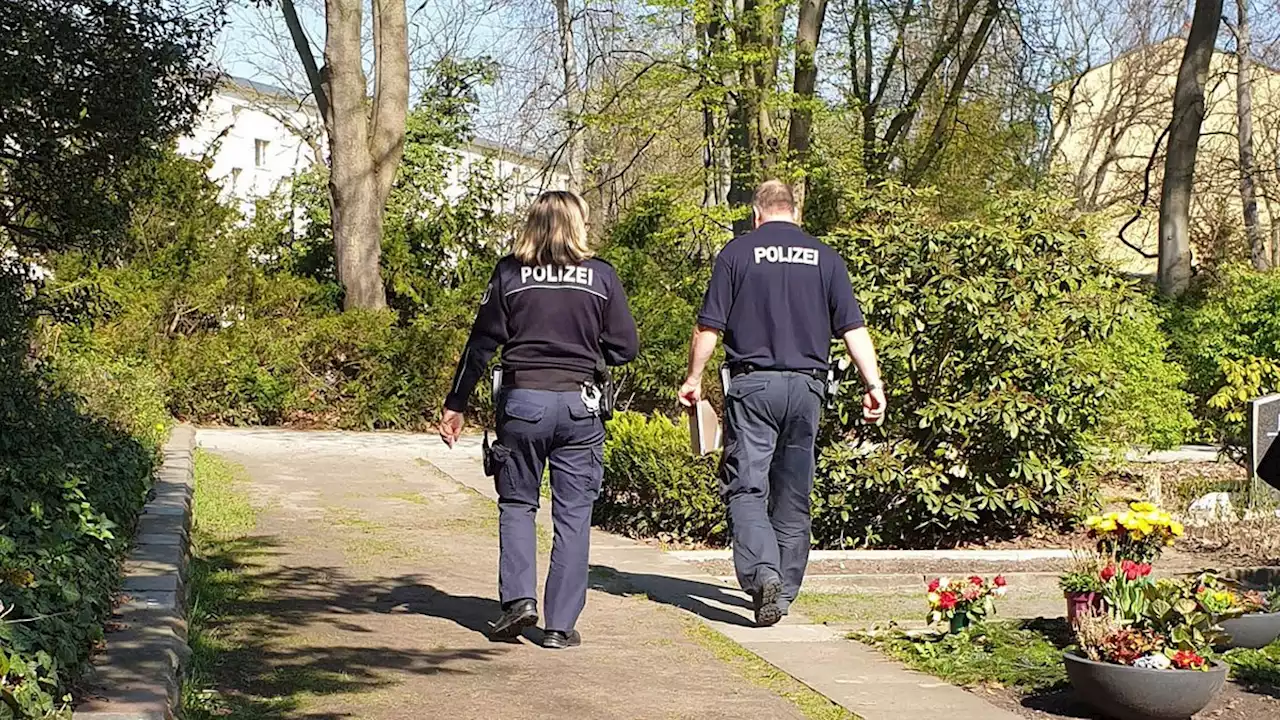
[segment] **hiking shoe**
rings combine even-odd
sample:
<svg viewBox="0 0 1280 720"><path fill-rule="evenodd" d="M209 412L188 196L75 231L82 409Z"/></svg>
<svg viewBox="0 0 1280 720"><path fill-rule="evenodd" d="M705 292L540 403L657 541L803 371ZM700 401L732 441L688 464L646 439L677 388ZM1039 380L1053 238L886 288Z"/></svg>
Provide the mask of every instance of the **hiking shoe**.
<svg viewBox="0 0 1280 720"><path fill-rule="evenodd" d="M757 627L765 627L774 625L781 620L783 613L782 608L779 604L784 587L780 578L775 575L763 581L754 596L754 613Z"/></svg>
<svg viewBox="0 0 1280 720"><path fill-rule="evenodd" d="M532 599L523 599L512 602L504 611L502 615L493 625L491 636L497 639L512 639L520 635L524 629L536 625L538 619L537 602Z"/></svg>

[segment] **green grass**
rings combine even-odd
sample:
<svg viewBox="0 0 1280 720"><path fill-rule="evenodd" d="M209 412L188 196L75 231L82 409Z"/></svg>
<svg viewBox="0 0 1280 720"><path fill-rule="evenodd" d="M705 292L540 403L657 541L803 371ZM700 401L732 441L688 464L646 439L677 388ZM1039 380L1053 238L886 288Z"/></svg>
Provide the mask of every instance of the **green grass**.
<svg viewBox="0 0 1280 720"><path fill-rule="evenodd" d="M398 500L417 505L425 506L429 504L429 500L425 496L420 493L412 492L403 492L384 496L388 499Z"/></svg>
<svg viewBox="0 0 1280 720"><path fill-rule="evenodd" d="M1266 686L1280 689L1280 641L1276 641L1262 650L1240 649L1227 652L1223 659L1232 667L1232 679L1247 685Z"/></svg>
<svg viewBox="0 0 1280 720"><path fill-rule="evenodd" d="M188 621L188 640L192 653L187 665L182 701L184 717L194 720L228 717L235 720L266 717L291 709L284 699L251 709L231 707L216 688L216 676L223 667L226 656L238 648L238 638L220 622L235 606L260 600L263 592L242 569L242 564L255 552L254 543L247 538L256 526L257 513L240 487L247 477L241 467L198 449L195 458L194 526L192 533L193 555L189 580L190 606Z"/></svg>
<svg viewBox="0 0 1280 720"><path fill-rule="evenodd" d="M718 660L727 664L753 684L767 689L793 703L808 720L859 720L857 716L743 648L722 634L693 619L687 619L686 633L691 639L712 652Z"/></svg>
<svg viewBox="0 0 1280 720"><path fill-rule="evenodd" d="M874 646L887 655L916 670L934 675L955 685L966 686L984 685L1014 688L1025 694L1040 693L1063 687L1068 683L1061 651L1072 642L1065 620L993 621L958 634L941 636L934 634L911 636L898 632L879 634L857 634L852 637Z"/></svg>
<svg viewBox="0 0 1280 720"><path fill-rule="evenodd" d="M837 625L860 625L877 622L884 622L901 617L924 618L922 600L919 594L907 595L855 593L830 593L802 591L794 603L795 610L814 622Z"/></svg>

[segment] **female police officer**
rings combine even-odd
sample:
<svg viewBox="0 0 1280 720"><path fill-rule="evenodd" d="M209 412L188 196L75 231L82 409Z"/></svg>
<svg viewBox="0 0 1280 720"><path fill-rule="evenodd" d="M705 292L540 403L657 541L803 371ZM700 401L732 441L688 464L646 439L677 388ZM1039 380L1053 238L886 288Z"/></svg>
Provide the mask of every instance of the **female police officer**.
<svg viewBox="0 0 1280 720"><path fill-rule="evenodd" d="M545 598L545 648L564 648L581 644L575 624L585 604L592 505L601 488L604 427L593 386L598 365L620 365L634 359L638 348L636 327L617 274L608 263L592 257L586 235L587 204L574 192L546 192L534 201L512 254L500 259L493 273L445 402L439 433L451 448L462 430L467 400L496 349L502 345L503 382L498 411L496 484L499 496L500 549L499 582L503 613L494 625L493 636L511 638L537 622L535 519L544 467L549 460L555 534Z"/></svg>

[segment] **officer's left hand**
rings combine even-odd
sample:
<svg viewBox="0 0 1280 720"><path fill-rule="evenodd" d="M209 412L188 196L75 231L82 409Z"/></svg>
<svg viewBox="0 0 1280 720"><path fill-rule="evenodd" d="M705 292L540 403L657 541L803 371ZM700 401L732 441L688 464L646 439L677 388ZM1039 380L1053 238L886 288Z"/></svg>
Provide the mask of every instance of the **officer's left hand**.
<svg viewBox="0 0 1280 720"><path fill-rule="evenodd" d="M442 440L448 447L452 448L460 436L464 425L464 414L452 410L444 409L438 430Z"/></svg>
<svg viewBox="0 0 1280 720"><path fill-rule="evenodd" d="M870 424L875 424L879 422L883 419L886 409L887 401L883 388L877 387L866 392L863 401L863 410L864 420Z"/></svg>

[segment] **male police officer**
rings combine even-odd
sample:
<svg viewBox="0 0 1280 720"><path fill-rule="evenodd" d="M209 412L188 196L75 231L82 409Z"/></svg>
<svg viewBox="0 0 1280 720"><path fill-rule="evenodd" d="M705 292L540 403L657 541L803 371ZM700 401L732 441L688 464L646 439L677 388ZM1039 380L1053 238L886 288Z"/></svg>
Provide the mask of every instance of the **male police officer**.
<svg viewBox="0 0 1280 720"><path fill-rule="evenodd" d="M886 403L875 353L841 255L799 229L794 195L788 186L777 180L761 184L753 198L755 230L730 242L719 254L692 339L687 378L678 393L681 403L692 408L701 398L701 376L722 332L731 380L725 397L725 444L722 468L722 493L729 506L735 566L740 585L753 596L757 626L778 623L797 595L805 572L810 544L810 501L815 463L814 444L827 373L830 338L842 338L867 387L863 405L865 420L876 423L883 417Z"/></svg>

